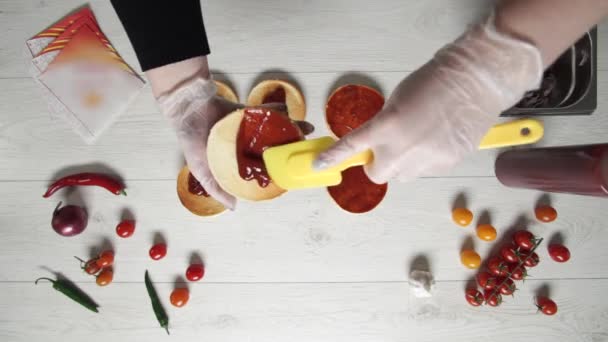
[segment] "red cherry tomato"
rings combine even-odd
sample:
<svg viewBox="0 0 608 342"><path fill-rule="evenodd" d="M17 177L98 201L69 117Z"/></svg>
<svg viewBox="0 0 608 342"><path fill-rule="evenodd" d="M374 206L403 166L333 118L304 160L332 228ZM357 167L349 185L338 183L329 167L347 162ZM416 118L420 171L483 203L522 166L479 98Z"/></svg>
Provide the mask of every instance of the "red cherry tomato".
<svg viewBox="0 0 608 342"><path fill-rule="evenodd" d="M499 306L502 302L502 298L501 294L494 290L485 290L484 293L484 298L487 304L494 307Z"/></svg>
<svg viewBox="0 0 608 342"><path fill-rule="evenodd" d="M522 250L528 251L535 247L536 243L536 239L534 235L528 231L524 230L520 230L520 231L515 232L513 236L513 240L518 247Z"/></svg>
<svg viewBox="0 0 608 342"><path fill-rule="evenodd" d="M117 235L123 238L127 238L133 235L135 228L135 221L133 220L124 220L117 225L116 230Z"/></svg>
<svg viewBox="0 0 608 342"><path fill-rule="evenodd" d="M527 274L524 265L519 266L519 268L517 264L509 264L509 269L508 274L509 272L509 277L514 280L523 280Z"/></svg>
<svg viewBox="0 0 608 342"><path fill-rule="evenodd" d="M503 295L512 295L516 289L516 288L515 284L513 280L509 278L506 278L499 287L499 292Z"/></svg>
<svg viewBox="0 0 608 342"><path fill-rule="evenodd" d="M101 269L101 268L97 263L97 259L92 259L88 261L87 261L83 269L87 274L94 275L98 273Z"/></svg>
<svg viewBox="0 0 608 342"><path fill-rule="evenodd" d="M176 307L182 307L187 304L187 303L189 299L189 292L187 288L176 288L178 289L174 289L170 296L170 303Z"/></svg>
<svg viewBox="0 0 608 342"><path fill-rule="evenodd" d="M149 253L150 257L154 260L159 260L166 256L167 251L167 247L164 243L160 243L155 245L154 245L150 248Z"/></svg>
<svg viewBox="0 0 608 342"><path fill-rule="evenodd" d="M476 307L481 305L484 301L484 297L482 293L477 290L473 288L468 288L465 293L465 297L468 303L471 305Z"/></svg>
<svg viewBox="0 0 608 342"><path fill-rule="evenodd" d="M482 289L490 290L495 288L497 284L497 278L490 274L490 273L483 271L485 272L480 272L477 276L477 281L480 287L484 288Z"/></svg>
<svg viewBox="0 0 608 342"><path fill-rule="evenodd" d="M105 268L98 274L96 278L96 282L98 286L106 286L112 282L113 280L113 272L112 268Z"/></svg>
<svg viewBox="0 0 608 342"><path fill-rule="evenodd" d="M101 253L98 257L96 261L97 265L101 268L104 268L112 265L114 261L114 253L110 250L106 250Z"/></svg>
<svg viewBox="0 0 608 342"><path fill-rule="evenodd" d="M197 281L203 278L205 269L204 270L204 265L200 264L192 264L187 268L186 273L186 278L190 281Z"/></svg>
<svg viewBox="0 0 608 342"><path fill-rule="evenodd" d="M533 267L537 266L540 260L539 261L539 256L535 253L534 252L530 254L526 253L527 254L522 254L522 259L524 259L524 265L527 267Z"/></svg>
<svg viewBox="0 0 608 342"><path fill-rule="evenodd" d="M540 206L536 208L535 209L535 215L538 220L544 222L550 222L554 221L557 217L557 212L553 207L549 206Z"/></svg>
<svg viewBox="0 0 608 342"><path fill-rule="evenodd" d="M548 247L548 251L550 256L554 261L559 262L561 263L566 262L570 259L570 252L567 247L564 246L559 244L553 244Z"/></svg>
<svg viewBox="0 0 608 342"><path fill-rule="evenodd" d="M513 244L509 244L509 245L502 247L500 253L503 259L510 263L516 263L520 261L519 254L519 252L517 246Z"/></svg>
<svg viewBox="0 0 608 342"><path fill-rule="evenodd" d="M508 263L501 258L499 257L493 257L489 259L487 266L490 273L496 276L504 277L508 275Z"/></svg>
<svg viewBox="0 0 608 342"><path fill-rule="evenodd" d="M558 309L556 303L552 300L546 297L537 297L536 299L536 303L535 303L537 307L543 314L548 315L553 315L558 312L557 311Z"/></svg>

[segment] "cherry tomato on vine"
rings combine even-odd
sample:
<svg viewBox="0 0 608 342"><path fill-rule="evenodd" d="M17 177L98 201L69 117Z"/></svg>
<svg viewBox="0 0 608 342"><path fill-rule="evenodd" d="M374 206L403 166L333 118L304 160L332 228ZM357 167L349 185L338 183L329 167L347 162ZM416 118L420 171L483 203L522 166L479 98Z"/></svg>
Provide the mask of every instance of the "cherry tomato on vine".
<svg viewBox="0 0 608 342"><path fill-rule="evenodd" d="M457 208L452 211L452 218L455 223L463 227L467 226L472 222L473 218L473 213L469 210L465 208Z"/></svg>
<svg viewBox="0 0 608 342"><path fill-rule="evenodd" d="M187 268L186 273L186 278L190 281L197 281L203 278L205 270L204 265L200 264L192 264Z"/></svg>
<svg viewBox="0 0 608 342"><path fill-rule="evenodd" d="M496 256L489 259L487 265L489 272L494 275L504 277L508 275L508 263L504 260L501 258Z"/></svg>
<svg viewBox="0 0 608 342"><path fill-rule="evenodd" d="M495 288L498 284L497 282L497 278L490 274L489 272L483 271L478 274L476 278L479 285L481 287L486 290L490 290Z"/></svg>
<svg viewBox="0 0 608 342"><path fill-rule="evenodd" d="M538 297L537 296L535 305L536 305L539 311L546 315L553 315L558 312L556 311L558 310L557 305L554 301L546 297Z"/></svg>
<svg viewBox="0 0 608 342"><path fill-rule="evenodd" d="M182 307L187 304L187 303L189 299L189 292L187 288L177 288L172 291L172 292L170 296L170 301L173 306L178 307Z"/></svg>
<svg viewBox="0 0 608 342"><path fill-rule="evenodd" d="M101 268L104 268L112 265L114 261L114 255L113 251L109 250L106 250L101 253L96 260L97 265Z"/></svg>
<svg viewBox="0 0 608 342"><path fill-rule="evenodd" d="M519 268L517 264L509 264L509 277L514 280L523 280L527 274L527 272L524 266L524 265L519 266Z"/></svg>
<svg viewBox="0 0 608 342"><path fill-rule="evenodd" d="M113 270L110 268L105 268L97 275L96 280L97 285L102 286L106 286L109 284L113 281Z"/></svg>
<svg viewBox="0 0 608 342"><path fill-rule="evenodd" d="M465 297L468 303L471 305L476 307L481 305L484 301L484 297L482 293L477 290L473 288L468 288L465 293Z"/></svg>
<svg viewBox="0 0 608 342"><path fill-rule="evenodd" d="M92 260L87 261L83 269L87 274L94 275L98 273L101 269L101 267L97 264L96 259L92 259Z"/></svg>
<svg viewBox="0 0 608 342"><path fill-rule="evenodd" d="M504 260L510 263L516 263L520 261L519 254L519 252L516 245L512 244L509 244L509 245L502 247L500 253Z"/></svg>
<svg viewBox="0 0 608 342"><path fill-rule="evenodd" d="M116 231L117 235L123 238L127 238L133 235L133 234L135 230L135 221L133 220L124 220L118 224L116 228Z"/></svg>
<svg viewBox="0 0 608 342"><path fill-rule="evenodd" d="M530 254L526 254L522 255L522 259L524 259L524 265L527 267L533 267L537 266L540 260L539 261L539 256L534 252Z"/></svg>
<svg viewBox="0 0 608 342"><path fill-rule="evenodd" d="M481 258L478 253L472 250L466 250L461 253L461 263L466 267L470 269L478 269L481 264Z"/></svg>
<svg viewBox="0 0 608 342"><path fill-rule="evenodd" d="M511 295L515 292L516 288L516 286L513 280L509 278L506 278L502 283L499 288L499 292L503 295Z"/></svg>
<svg viewBox="0 0 608 342"><path fill-rule="evenodd" d="M484 293L484 298L487 304L491 306L495 307L499 306L502 302L502 296L498 291L492 290L485 290Z"/></svg>
<svg viewBox="0 0 608 342"><path fill-rule="evenodd" d="M149 253L150 257L154 260L159 260L166 256L167 250L167 245L163 243L159 243L154 245L150 248Z"/></svg>
<svg viewBox="0 0 608 342"><path fill-rule="evenodd" d="M561 263L566 262L570 259L570 252L568 248L562 245L558 244L551 244L553 245L549 245L548 250L550 256L554 261L559 262Z"/></svg>
<svg viewBox="0 0 608 342"><path fill-rule="evenodd" d="M476 233L478 237L482 240L487 241L493 241L495 240L497 236L497 232L496 230L492 225L488 224L482 224L477 227Z"/></svg>
<svg viewBox="0 0 608 342"><path fill-rule="evenodd" d="M538 220L546 223L554 221L557 217L557 212L553 207L549 206L540 206L535 208L535 215Z"/></svg>
<svg viewBox="0 0 608 342"><path fill-rule="evenodd" d="M518 247L522 250L526 250L526 251L530 250L535 247L536 243L536 239L534 235L528 231L524 230L520 230L520 231L515 232L513 236L513 240Z"/></svg>

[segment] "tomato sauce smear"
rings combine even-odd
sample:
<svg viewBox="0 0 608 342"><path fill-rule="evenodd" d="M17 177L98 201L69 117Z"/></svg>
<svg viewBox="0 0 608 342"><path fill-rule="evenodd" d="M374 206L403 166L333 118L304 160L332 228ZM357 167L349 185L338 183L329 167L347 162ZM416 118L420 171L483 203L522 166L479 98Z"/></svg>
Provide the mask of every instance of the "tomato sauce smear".
<svg viewBox="0 0 608 342"><path fill-rule="evenodd" d="M331 131L338 137L342 137L372 118L381 110L384 104L384 97L374 89L360 85L346 85L336 90L330 97L326 106L326 120ZM368 178L362 166L358 166L342 171L342 181L339 185L328 187L329 194L342 209L352 213L364 213L375 209L383 199L388 189L388 184L376 184Z"/></svg>
<svg viewBox="0 0 608 342"><path fill-rule="evenodd" d="M382 108L384 104L384 98L379 92L366 86L358 85L346 85L336 90L330 97L326 106L326 119L330 129L336 136L340 138L358 127L376 115Z"/></svg>
<svg viewBox="0 0 608 342"><path fill-rule="evenodd" d="M262 157L263 153L267 148L299 141L304 139L303 134L297 125L291 121L286 113L266 108L246 108L240 126L237 138L236 148L237 162L239 170L239 174L242 179L249 181L255 179L260 187L265 188L270 184L271 180L269 176Z"/></svg>
<svg viewBox="0 0 608 342"><path fill-rule="evenodd" d="M211 197L208 193L200 183L192 174L193 173L189 173L188 180L188 191L192 194L198 196Z"/></svg>
<svg viewBox="0 0 608 342"><path fill-rule="evenodd" d="M279 86L271 92L265 95L262 101L262 104L277 103L286 104L286 94L285 89L281 86Z"/></svg>
<svg viewBox="0 0 608 342"><path fill-rule="evenodd" d="M362 166L358 166L347 169L342 172L342 182L336 186L328 187L328 191L330 195L341 208L352 213L364 213L372 210L383 200L388 188L388 184L377 184L372 182L366 175Z"/></svg>

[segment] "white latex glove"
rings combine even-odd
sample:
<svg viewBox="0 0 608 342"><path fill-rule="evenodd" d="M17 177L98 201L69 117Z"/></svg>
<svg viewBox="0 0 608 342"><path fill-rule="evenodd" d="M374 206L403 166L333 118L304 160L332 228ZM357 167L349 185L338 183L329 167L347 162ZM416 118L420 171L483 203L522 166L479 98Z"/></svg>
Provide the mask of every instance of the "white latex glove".
<svg viewBox="0 0 608 342"><path fill-rule="evenodd" d="M447 170L477 148L482 138L497 120L500 113L515 104L526 91L538 87L542 76L543 66L539 50L529 43L498 33L495 28L493 17L485 22L473 27L457 40L438 51L434 58L400 83L387 101L383 110L371 120L343 138L328 150L319 155L314 167L321 169L334 165L359 152L371 149L374 154L374 162L366 167L366 171L371 180L377 183L384 183L396 176L402 180L409 180L424 175L431 175Z"/></svg>
<svg viewBox="0 0 608 342"><path fill-rule="evenodd" d="M214 124L228 114L239 108L243 108L243 105L231 102L217 96L217 88L213 80L198 77L183 84L171 92L158 98L158 102L164 115L170 120L176 132L188 166L192 174L210 195L229 209L234 210L236 203L236 199L221 188L216 181L209 170L206 150L209 133Z"/></svg>

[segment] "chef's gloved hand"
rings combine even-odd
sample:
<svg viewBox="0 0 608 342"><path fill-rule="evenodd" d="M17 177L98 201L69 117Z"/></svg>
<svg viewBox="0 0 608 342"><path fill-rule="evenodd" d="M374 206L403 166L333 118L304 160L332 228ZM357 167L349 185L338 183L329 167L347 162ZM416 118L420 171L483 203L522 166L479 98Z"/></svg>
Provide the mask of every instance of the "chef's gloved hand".
<svg viewBox="0 0 608 342"><path fill-rule="evenodd" d="M214 124L236 109L243 108L241 104L231 102L217 96L217 88L213 80L197 77L181 85L169 93L158 98L158 102L164 115L169 119L176 132L189 169L192 174L210 195L229 209L234 210L236 203L236 199L221 188L212 175L208 166L207 155L207 141L210 131Z"/></svg>
<svg viewBox="0 0 608 342"><path fill-rule="evenodd" d="M322 169L336 164L359 152L371 149L374 154L374 162L366 167L366 172L372 181L383 184L395 176L404 181L421 176L436 174L452 167L470 153L476 150L483 137L497 120L500 113L515 104L527 91L538 87L542 78L543 66L539 50L531 44L497 32L494 25L494 20L491 16L486 22L472 27L460 38L438 51L433 59L402 81L393 92L382 111L371 120L343 138L319 156L315 163L316 169Z"/></svg>

